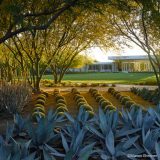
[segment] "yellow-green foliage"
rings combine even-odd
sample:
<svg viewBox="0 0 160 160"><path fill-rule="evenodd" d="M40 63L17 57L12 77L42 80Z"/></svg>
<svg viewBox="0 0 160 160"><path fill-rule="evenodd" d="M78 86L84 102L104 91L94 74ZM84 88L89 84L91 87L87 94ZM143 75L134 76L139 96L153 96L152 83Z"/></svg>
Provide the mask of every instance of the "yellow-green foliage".
<svg viewBox="0 0 160 160"><path fill-rule="evenodd" d="M93 111L87 111L85 112L89 113L89 117L92 118L93 118L95 114L94 113Z"/></svg>
<svg viewBox="0 0 160 160"><path fill-rule="evenodd" d="M59 95L56 97L56 101L58 101L60 99L64 100L63 96Z"/></svg>
<svg viewBox="0 0 160 160"><path fill-rule="evenodd" d="M68 109L65 107L59 107L55 110L57 110L57 112L68 112Z"/></svg>
<svg viewBox="0 0 160 160"><path fill-rule="evenodd" d="M40 107L44 109L44 105L40 104L35 104L34 108L35 107Z"/></svg>
<svg viewBox="0 0 160 160"><path fill-rule="evenodd" d="M46 96L42 94L38 96L37 98L38 99L36 100L41 99L45 101L46 101Z"/></svg>
<svg viewBox="0 0 160 160"><path fill-rule="evenodd" d="M35 121L36 119L36 117L43 118L45 118L45 114L43 112L35 111L37 112L33 112L32 117Z"/></svg>
<svg viewBox="0 0 160 160"><path fill-rule="evenodd" d="M63 103L57 103L56 105L57 109L59 107L65 107L67 106Z"/></svg>
<svg viewBox="0 0 160 160"><path fill-rule="evenodd" d="M64 112L57 112L57 116L65 116Z"/></svg>
<svg viewBox="0 0 160 160"><path fill-rule="evenodd" d="M82 106L86 104L86 102L79 102L78 105L78 107Z"/></svg>
<svg viewBox="0 0 160 160"><path fill-rule="evenodd" d="M45 104L45 100L43 99L37 99L36 103L39 104L44 105Z"/></svg>
<svg viewBox="0 0 160 160"><path fill-rule="evenodd" d="M37 112L38 111L44 113L45 113L45 109L41 107L37 107L35 108L34 108L33 112Z"/></svg>
<svg viewBox="0 0 160 160"><path fill-rule="evenodd" d="M125 104L126 109L127 108L128 108L132 107L130 106L136 103L133 101L127 101Z"/></svg>
<svg viewBox="0 0 160 160"><path fill-rule="evenodd" d="M63 99L59 99L58 98L57 103L61 103L66 104L66 101Z"/></svg>
<svg viewBox="0 0 160 160"><path fill-rule="evenodd" d="M76 103L83 102L87 103L85 99L84 98L80 98L76 100Z"/></svg>

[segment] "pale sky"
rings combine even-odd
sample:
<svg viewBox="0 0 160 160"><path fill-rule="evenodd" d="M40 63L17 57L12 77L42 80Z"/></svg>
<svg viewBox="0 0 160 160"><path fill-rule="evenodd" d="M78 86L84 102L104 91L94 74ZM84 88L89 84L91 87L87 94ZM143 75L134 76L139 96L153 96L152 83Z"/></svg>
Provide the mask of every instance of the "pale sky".
<svg viewBox="0 0 160 160"><path fill-rule="evenodd" d="M104 50L102 50L98 47L95 47L90 49L86 51L87 55L90 55L92 58L98 60L96 61L104 62L109 61L108 58L108 56L112 56L121 55L125 56L126 55L146 55L146 53L144 51L134 44L132 44L132 48L124 47L124 49L119 51L108 51L108 52Z"/></svg>

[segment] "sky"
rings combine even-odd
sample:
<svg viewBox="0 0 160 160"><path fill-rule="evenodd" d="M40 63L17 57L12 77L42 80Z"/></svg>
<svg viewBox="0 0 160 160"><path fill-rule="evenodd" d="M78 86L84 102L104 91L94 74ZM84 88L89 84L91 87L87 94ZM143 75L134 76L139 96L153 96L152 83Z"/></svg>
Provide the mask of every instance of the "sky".
<svg viewBox="0 0 160 160"><path fill-rule="evenodd" d="M91 56L92 58L98 60L96 61L104 62L109 61L108 58L108 56L115 56L120 55L124 56L127 55L125 56L132 55L146 55L146 53L144 51L134 44L131 44L132 48L124 47L123 50L117 51L108 51L102 50L102 49L98 47L90 48L90 49L86 51L87 55Z"/></svg>

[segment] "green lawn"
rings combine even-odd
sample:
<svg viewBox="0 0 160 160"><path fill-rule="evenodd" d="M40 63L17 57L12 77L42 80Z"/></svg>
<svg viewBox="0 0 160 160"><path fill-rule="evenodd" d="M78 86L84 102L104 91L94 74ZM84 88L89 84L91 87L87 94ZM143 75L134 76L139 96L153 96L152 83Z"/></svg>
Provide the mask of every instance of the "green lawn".
<svg viewBox="0 0 160 160"><path fill-rule="evenodd" d="M155 84L156 80L155 81L155 77L153 73L77 73L73 74L66 74L64 77L63 81L78 82L90 82L95 83L99 82L108 83L127 84L136 84L140 83L145 84ZM43 79L48 79L52 80L53 78L53 76L51 75L47 75L43 76Z"/></svg>

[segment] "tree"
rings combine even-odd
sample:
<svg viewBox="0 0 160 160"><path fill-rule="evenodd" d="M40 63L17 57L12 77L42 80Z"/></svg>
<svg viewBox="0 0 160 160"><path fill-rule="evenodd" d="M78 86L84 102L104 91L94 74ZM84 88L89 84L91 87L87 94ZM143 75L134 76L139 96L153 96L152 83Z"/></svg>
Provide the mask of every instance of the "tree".
<svg viewBox="0 0 160 160"><path fill-rule="evenodd" d="M2 43L8 39L14 37L14 36L27 31L34 30L45 30L60 16L66 11L68 11L68 10L72 12L72 8L77 7L79 7L87 10L93 8L97 9L97 4L102 3L108 3L108 0L100 0L102 1L96 0L87 0L89 1L81 0L59 0L49 1L29 0L14 0L10 1L6 0L1 0L0 3L0 11L1 9L0 22L1 26L0 27L0 43Z"/></svg>
<svg viewBox="0 0 160 160"><path fill-rule="evenodd" d="M104 18L102 22L101 19L101 15L100 13L96 13L94 14L88 11L88 12L81 10L76 10L78 16L74 16L77 14L70 16L66 16L65 19L62 17L60 17L60 21L54 24L56 25L57 24L59 28L60 27L62 22L61 18L62 18L66 26L65 29L61 29L61 33L57 32L56 32L50 36L51 42L52 45L56 46L57 38L59 39L58 33L59 33L59 35L63 34L66 38L65 37L65 42L67 42L64 46L58 47L56 47L56 51L54 47L53 47L49 49L50 53L55 52L56 52L56 54L52 61L51 66L50 64L54 77L54 83L60 83L65 73L66 73L73 63L73 62L81 52L93 46L99 45L101 41L101 45L104 44L106 48L108 47L114 46L113 42L111 45L112 39L112 31L111 33L109 29L106 28L109 26L104 25Z"/></svg>
<svg viewBox="0 0 160 160"><path fill-rule="evenodd" d="M157 1L151 0L149 4L151 5L151 10L145 1L140 0L138 1L131 0L126 3L127 9L123 9L123 11L118 10L120 9L113 10L109 9L110 13L108 16L109 20L108 22L112 22L111 23L113 27L117 32L117 36L119 37L123 37L123 41L125 38L125 41L130 41L134 43L147 53L150 62L154 71L159 89L160 91L160 41L159 43L160 33L159 24L156 23L156 21L159 17L159 5L160 5ZM156 11L152 9L157 7ZM158 12L156 15L155 16L155 12Z"/></svg>

